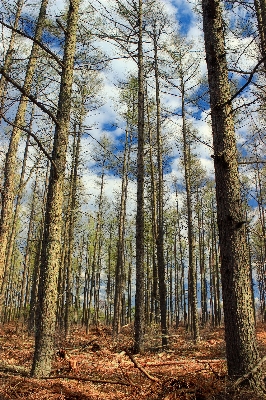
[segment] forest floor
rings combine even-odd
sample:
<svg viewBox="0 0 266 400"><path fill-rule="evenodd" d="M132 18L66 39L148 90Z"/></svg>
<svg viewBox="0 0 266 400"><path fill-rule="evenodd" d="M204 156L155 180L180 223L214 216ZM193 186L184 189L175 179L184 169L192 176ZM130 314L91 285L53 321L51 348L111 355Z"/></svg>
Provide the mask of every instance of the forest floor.
<svg viewBox="0 0 266 400"><path fill-rule="evenodd" d="M224 334L222 327L218 329L206 328L201 331L201 341L196 346L187 332L181 327L170 332L170 343L169 350L161 351L159 334L155 327L150 329L146 336L147 351L142 355L131 355L129 350L132 346L132 326L122 327L122 333L114 340L111 335L110 329L103 326L93 329L87 334L82 327L73 329L70 336L65 340L59 333L56 338L57 353L54 358L52 372L49 378L43 379L34 379L29 376L33 355L33 337L28 335L26 330L22 327L9 324L0 327L0 400L30 399L49 400L168 400L176 399L185 400L222 400L226 399L235 400L260 400L266 397L256 395L247 387L233 387L227 377L226 368ZM257 329L258 339L260 350L262 356L266 354L266 327L261 325ZM262 372L266 374L266 367L264 363Z"/></svg>

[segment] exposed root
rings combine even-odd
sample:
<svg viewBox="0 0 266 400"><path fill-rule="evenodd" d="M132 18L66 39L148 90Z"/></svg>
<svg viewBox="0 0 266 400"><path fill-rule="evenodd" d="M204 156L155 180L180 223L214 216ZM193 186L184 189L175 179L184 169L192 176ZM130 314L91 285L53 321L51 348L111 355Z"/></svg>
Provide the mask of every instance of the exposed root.
<svg viewBox="0 0 266 400"><path fill-rule="evenodd" d="M266 356L264 356L255 366L251 371L246 374L242 376L234 383L233 388L234 390L238 388L241 384L247 381L252 389L258 393L266 393L266 389L261 372L259 370L264 362L266 361Z"/></svg>

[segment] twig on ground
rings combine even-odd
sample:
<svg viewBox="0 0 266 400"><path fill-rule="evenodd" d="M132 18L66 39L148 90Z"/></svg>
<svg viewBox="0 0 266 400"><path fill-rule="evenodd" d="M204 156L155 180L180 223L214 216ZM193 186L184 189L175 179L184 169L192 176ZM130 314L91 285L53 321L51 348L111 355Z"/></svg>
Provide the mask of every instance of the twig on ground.
<svg viewBox="0 0 266 400"><path fill-rule="evenodd" d="M157 378L149 374L143 367L139 365L133 356L128 350L125 350L125 352L132 362L134 363L135 367L139 369L146 377L155 382L159 382L161 381Z"/></svg>
<svg viewBox="0 0 266 400"><path fill-rule="evenodd" d="M188 363L187 360L174 360L176 361L171 361L153 362L147 362L146 365L151 366L158 366L182 364L186 364ZM225 363L225 359L215 359L211 360L205 359L201 360L193 359L193 362L202 363L219 363L224 361Z"/></svg>
<svg viewBox="0 0 266 400"><path fill-rule="evenodd" d="M83 377L79 376L63 375L59 375L57 376L53 376L41 378L45 380L58 379L62 379L75 380L87 382L88 381L94 383L113 384L115 384L127 386L131 386L131 384L127 382L121 381L116 381L100 379L88 378Z"/></svg>
<svg viewBox="0 0 266 400"><path fill-rule="evenodd" d="M122 374L125 380L129 382L132 386L139 386L135 384L131 379L128 373L124 370L122 365L121 364L121 356L122 356L127 353L124 352L120 353L118 361L118 364Z"/></svg>

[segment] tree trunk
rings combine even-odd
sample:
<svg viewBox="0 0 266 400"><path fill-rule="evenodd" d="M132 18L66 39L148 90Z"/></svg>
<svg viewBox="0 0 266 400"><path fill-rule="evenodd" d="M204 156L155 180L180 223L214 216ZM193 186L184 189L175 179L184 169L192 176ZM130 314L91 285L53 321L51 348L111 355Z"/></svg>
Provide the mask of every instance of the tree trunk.
<svg viewBox="0 0 266 400"><path fill-rule="evenodd" d="M166 299L167 293L165 279L165 270L164 247L164 229L163 222L164 224L163 209L163 174L162 145L161 122L160 90L159 77L158 54L158 36L156 32L156 23L154 23L153 39L154 53L154 71L155 75L156 97L156 123L157 145L158 182L158 201L157 205L158 209L157 230L158 234L156 238L157 253L158 271L159 284L160 306L161 323L162 341L162 346L165 347L168 345L167 332L167 318Z"/></svg>
<svg viewBox="0 0 266 400"><path fill-rule="evenodd" d="M78 175L78 169L80 161L81 133L82 126L80 122L77 131L76 123L74 129L74 133L72 163L72 168L70 180L70 207L69 212L68 235L67 233L68 242L67 253L65 259L67 272L66 287L66 299L64 320L65 334L67 336L70 330L70 310L72 294L71 291L72 284L71 279L72 263L74 247L74 232L76 220L77 195Z"/></svg>
<svg viewBox="0 0 266 400"><path fill-rule="evenodd" d="M3 68L5 72L9 73L10 68L12 64L14 48L15 48L15 44L16 34L14 30L12 30L8 48L5 57ZM6 84L7 84L6 80L3 75L0 80L0 120L1 118L5 99L6 89ZM23 6L24 0L18 0L16 6L16 11L14 23L13 27L16 29L18 28L19 19L21 14L21 11Z"/></svg>
<svg viewBox="0 0 266 400"><path fill-rule="evenodd" d="M20 127L24 124L25 115L28 102L27 98L22 95L20 101L18 109L14 123L15 125L12 132L8 152L6 156L4 175L4 185L2 193L2 204L0 224L0 279L2 278L6 260L6 253L11 217L13 214L13 205L15 193L15 181L17 158L17 154L19 142L21 135L21 131ZM35 69L38 58L39 46L34 42L27 68L23 89L28 92L30 92L30 90ZM44 0L42 1L36 28L35 39L41 40L43 30L46 17L46 11L48 0Z"/></svg>
<svg viewBox="0 0 266 400"><path fill-rule="evenodd" d="M265 0L254 0L254 2L256 13L258 28L260 40L260 48L262 57L266 57L266 4ZM266 60L264 60L264 66L265 70L264 72L266 75Z"/></svg>
<svg viewBox="0 0 266 400"><path fill-rule="evenodd" d="M137 204L136 227L136 289L135 312L135 340L134 349L135 353L139 353L143 352L144 344L144 321L145 316L144 301L144 77L143 54L143 7L142 0L139 0L139 10L138 27L139 31L138 40L138 143L137 166Z"/></svg>
<svg viewBox="0 0 266 400"><path fill-rule="evenodd" d="M196 263L195 246L196 248L193 220L192 199L191 188L191 164L189 132L186 121L184 95L185 97L185 89L184 85L183 76L181 78L182 114L183 151L184 167L185 177L186 195L187 215L188 235L189 257L189 280L188 285L190 312L193 337L195 342L199 341L199 328L198 319L197 296L197 282Z"/></svg>
<svg viewBox="0 0 266 400"><path fill-rule="evenodd" d="M228 371L229 376L234 379L247 373L256 365L259 360L256 338L254 318L252 303L249 263L246 241L245 224L245 217L241 201L234 123L230 98L231 98L224 42L222 15L219 0L202 0L203 18L203 25L210 96L214 153L214 160L216 183L217 215L220 242L221 262L221 273L225 327L225 335ZM254 384L258 383L254 376Z"/></svg>
<svg viewBox="0 0 266 400"><path fill-rule="evenodd" d="M120 204L118 227L117 257L116 261L115 282L114 314L113 321L113 332L115 335L119 333L121 324L122 303L122 299L124 291L125 281L125 262L124 247L125 231L126 209L127 199L128 177L128 172L130 153L130 149L131 145L129 142L129 138L128 131L126 131L125 140L124 154L123 158L122 177L121 197Z"/></svg>
<svg viewBox="0 0 266 400"><path fill-rule="evenodd" d="M57 281L59 268L61 239L62 210L64 178L69 131L69 122L70 118L74 60L76 43L76 35L78 19L79 0L71 0L69 6L64 54L64 67L62 73L58 106L57 118L58 122L55 131L53 154L54 165L51 166L46 209L40 276L39 293L39 307L37 319L35 342L35 351L31 374L35 377L44 377L49 375L51 368L51 362L54 352L54 337L56 317L57 291Z"/></svg>

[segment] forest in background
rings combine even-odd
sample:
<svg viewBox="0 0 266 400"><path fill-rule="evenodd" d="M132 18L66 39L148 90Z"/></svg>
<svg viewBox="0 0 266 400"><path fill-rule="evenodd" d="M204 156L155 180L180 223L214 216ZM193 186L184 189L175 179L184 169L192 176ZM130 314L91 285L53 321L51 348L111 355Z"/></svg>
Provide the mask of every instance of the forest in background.
<svg viewBox="0 0 266 400"><path fill-rule="evenodd" d="M72 2L61 10L44 0L35 4L20 0L13 3L1 1L1 20L2 28L0 97L1 101L1 248L0 252L1 296L1 318L3 323L18 321L26 323L30 332L38 331L38 307L44 297L56 315L55 324L68 335L73 324L81 324L89 332L91 326L102 324L111 325L114 336L120 332L121 326L131 324L139 311L145 327L161 324L163 346L167 346L167 329L183 325L198 341L200 328L209 325L217 327L223 323L223 312L220 246L218 235L216 195L213 163L220 157L212 144L209 90L202 31L194 40L186 35L191 27L176 20L174 4L167 2L144 1L142 13L138 2ZM264 2L224 3L223 24L233 118L237 140L237 160L240 177L240 192L245 218L238 221L239 229L243 226L249 261L249 274L254 313L258 321L265 321L265 215L264 130L265 126L264 107L265 56L264 49ZM190 18L200 32L202 13L200 4L194 3ZM134 326L142 336L142 326Z"/></svg>

